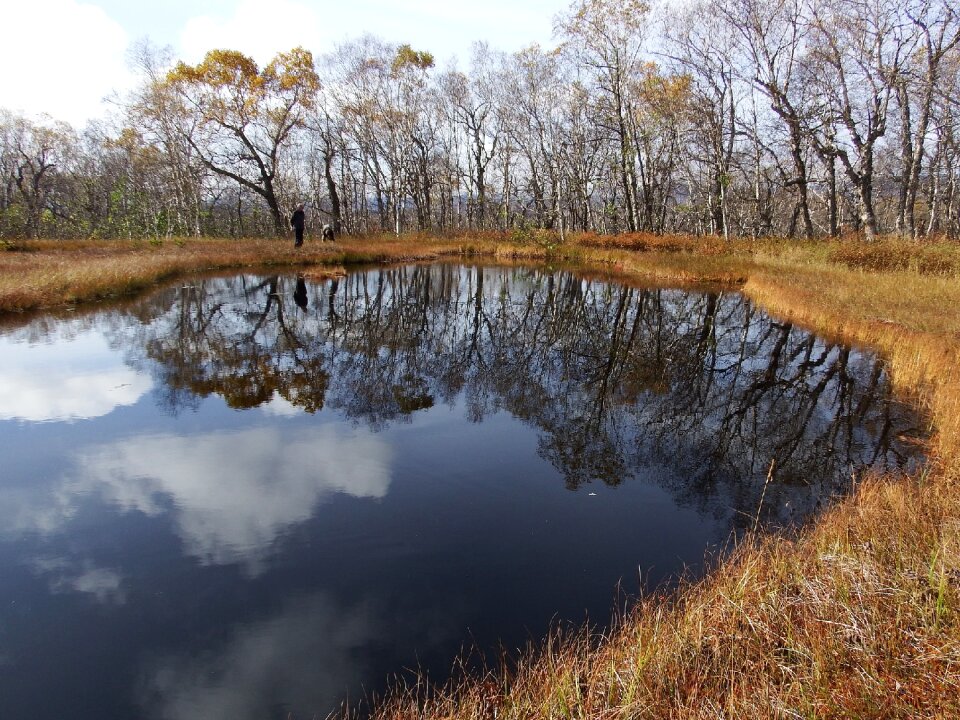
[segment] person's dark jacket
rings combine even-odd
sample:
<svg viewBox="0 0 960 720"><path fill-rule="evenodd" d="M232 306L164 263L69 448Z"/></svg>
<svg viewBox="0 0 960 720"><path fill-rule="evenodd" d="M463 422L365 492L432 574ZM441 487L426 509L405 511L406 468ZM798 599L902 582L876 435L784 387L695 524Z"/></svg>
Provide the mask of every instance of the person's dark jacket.
<svg viewBox="0 0 960 720"><path fill-rule="evenodd" d="M304 211L299 209L293 212L290 222L291 226L296 229L303 230L305 226L305 215Z"/></svg>

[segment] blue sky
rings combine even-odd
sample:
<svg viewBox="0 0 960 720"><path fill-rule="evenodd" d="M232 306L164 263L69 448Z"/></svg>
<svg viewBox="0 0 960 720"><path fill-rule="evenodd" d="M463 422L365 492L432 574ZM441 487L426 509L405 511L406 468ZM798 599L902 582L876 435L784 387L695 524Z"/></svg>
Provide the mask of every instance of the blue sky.
<svg viewBox="0 0 960 720"><path fill-rule="evenodd" d="M78 126L105 113L104 97L131 86L132 80L125 56L131 43L146 37L156 46L170 45L178 58L197 62L210 47L227 47L245 52L262 63L278 51L301 45L321 54L335 44L367 33L433 53L441 66L456 55L464 67L473 41L486 40L495 49L512 51L534 42L551 46L553 18L568 7L569 0L247 0L168 0L164 2L140 2L136 0L0 0L0 13L5 29L0 58L4 78L0 86L0 107L33 115L45 113Z"/></svg>

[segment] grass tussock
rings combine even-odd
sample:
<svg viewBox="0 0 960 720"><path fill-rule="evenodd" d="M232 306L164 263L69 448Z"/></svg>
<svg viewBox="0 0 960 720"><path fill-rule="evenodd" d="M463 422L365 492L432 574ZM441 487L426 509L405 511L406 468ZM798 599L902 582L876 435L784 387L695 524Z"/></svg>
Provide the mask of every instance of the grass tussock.
<svg viewBox="0 0 960 720"><path fill-rule="evenodd" d="M911 243L907 245L902 241L886 240L868 245L861 243L838 244L830 252L830 260L849 268L883 272L896 271L913 271L923 274L957 276L960 272L960 247L955 243Z"/></svg>
<svg viewBox="0 0 960 720"><path fill-rule="evenodd" d="M657 235L650 233L628 233L616 235L599 235L595 233L583 233L576 236L576 242L587 247L603 249L615 249L645 252L682 253L694 253L700 256L712 256L726 254L731 247L719 237L696 237L680 235Z"/></svg>
<svg viewBox="0 0 960 720"><path fill-rule="evenodd" d="M493 234L439 238L374 236L323 245L314 241L298 252L283 241L190 240L177 243L90 243L74 245L34 242L0 254L0 309L15 310L131 292L171 275L205 269L289 265L323 273L351 263L435 260L451 257L580 263L583 267L639 282L719 282L735 285L771 313L846 342L877 348L888 357L895 385L921 405L932 422L931 463L914 477L866 477L855 490L795 536L748 537L703 579L643 598L602 636L583 628L558 631L504 667L464 675L440 688L421 681L399 686L364 711L384 720L478 718L960 718L960 335L958 247L950 244L753 241L728 242L687 238L573 236L566 244L549 234L512 237Z"/></svg>

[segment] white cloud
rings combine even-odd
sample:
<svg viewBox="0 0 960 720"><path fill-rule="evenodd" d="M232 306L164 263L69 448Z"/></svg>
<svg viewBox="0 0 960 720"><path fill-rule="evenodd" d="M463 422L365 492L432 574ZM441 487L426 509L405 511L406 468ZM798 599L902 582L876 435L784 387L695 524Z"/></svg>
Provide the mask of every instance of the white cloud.
<svg viewBox="0 0 960 720"><path fill-rule="evenodd" d="M187 20L180 37L180 49L185 60L198 63L209 50L216 48L239 50L263 65L279 52L301 45L308 49L314 49L322 45L322 38L320 16L308 5L290 0L240 0L229 16L201 15Z"/></svg>
<svg viewBox="0 0 960 720"><path fill-rule="evenodd" d="M394 42L409 42L417 49L432 52L441 63L455 54L463 63L469 60L472 42L487 41L495 50L514 51L536 42L544 46L552 45L553 16L567 7L565 0L526 0L522 3L511 0L489 0L483 3L451 2L440 3L435 0L365 0L369 21L364 19L357 30L350 31L348 35L355 36L367 31L380 35Z"/></svg>
<svg viewBox="0 0 960 720"><path fill-rule="evenodd" d="M335 45L370 33L392 43L409 43L419 50L431 51L441 64L455 54L466 63L474 41L488 41L494 49L512 51L531 43L551 44L552 18L567 6L566 0L491 0L486 3L437 2L433 0L356 0L334 3L311 0L230 0L163 3L162 12L145 3L132 7L115 0L0 0L0 12L5 30L0 56L5 78L0 86L0 106L33 115L44 113L80 126L90 118L102 116L107 107L101 100L115 91L122 93L137 82L127 65L126 52L131 41L146 35L158 46L172 44L179 59L196 63L212 48L230 48L246 53L263 65L278 52L300 45L321 56Z"/></svg>
<svg viewBox="0 0 960 720"><path fill-rule="evenodd" d="M35 571L40 575L48 577L51 591L55 593L77 592L91 595L101 604L123 604L126 599L122 587L122 577L114 570L97 567L88 561L83 561L78 569L62 558L55 559L39 558L33 561Z"/></svg>
<svg viewBox="0 0 960 720"><path fill-rule="evenodd" d="M121 588L122 578L117 572L105 568L87 567L78 575L69 579L69 587L78 592L91 594L102 603L109 602L119 604L125 603L125 597Z"/></svg>
<svg viewBox="0 0 960 720"><path fill-rule="evenodd" d="M278 392L274 392L272 398L266 403L260 406L260 410L269 416L280 417L297 417L301 416L305 413L304 409L295 405L281 396Z"/></svg>
<svg viewBox="0 0 960 720"><path fill-rule="evenodd" d="M80 126L89 118L102 115L105 108L101 99L115 91L131 87L132 77L126 65L125 55L129 39L124 29L97 6L72 0L0 0L0 15L4 23L3 41L0 45L0 62L4 77L0 90L0 106L30 114L45 113Z"/></svg>
<svg viewBox="0 0 960 720"><path fill-rule="evenodd" d="M0 375L0 420L53 421L88 419L107 415L116 408L136 403L152 386L152 379L128 367L115 351L110 349L99 332L82 332L69 339L65 337L58 340L55 352L50 345L0 340L0 349L5 361L5 370Z"/></svg>
<svg viewBox="0 0 960 720"><path fill-rule="evenodd" d="M553 17L566 6L563 0L538 0L523 3L501 0L481 4L438 2L434 0L357 0L347 3L320 3L309 0L239 0L229 14L203 14L187 20L180 37L180 51L186 60L197 63L212 47L240 50L262 65L277 53L301 45L319 55L332 50L334 45L370 33L392 43L409 43L417 49L432 52L441 63L454 55L465 61L469 60L471 44L476 41L487 41L496 49L512 51L535 42L545 45L551 44Z"/></svg>
<svg viewBox="0 0 960 720"><path fill-rule="evenodd" d="M277 709L283 707L283 717L324 717L348 697L354 701L372 690L363 686L371 681L378 684L417 655L429 655L445 647L455 652L456 641L463 639L466 622L475 609L455 603L447 596L437 596L413 610L403 597L387 592L345 603L321 592L293 598L271 617L235 625L220 647L159 657L143 668L140 697L144 717L168 720L189 720L199 718L229 718L233 720L257 720L278 715ZM398 599L403 607L402 622L398 622Z"/></svg>
<svg viewBox="0 0 960 720"><path fill-rule="evenodd" d="M87 450L77 459L78 475L61 486L45 509L36 508L33 527L49 532L57 526L56 515L66 520L74 514L73 501L93 492L123 510L158 515L173 507L174 522L186 553L207 564L244 563L251 576L260 572L275 540L295 524L309 520L322 498L338 492L361 498L384 498L390 483L391 448L376 436L363 431L326 426L305 431L268 428L185 437L166 435L131 439Z"/></svg>
<svg viewBox="0 0 960 720"><path fill-rule="evenodd" d="M273 716L278 702L307 716L325 716L335 701L346 697L347 689L359 690L367 671L364 655L358 649L398 634L398 629L388 622L387 614L368 601L353 607L340 607L321 595L296 600L275 617L240 627L220 650L199 656L172 655L157 662L144 679L143 703L147 706L145 716L168 720L185 720L193 718L234 718L240 720Z"/></svg>
<svg viewBox="0 0 960 720"><path fill-rule="evenodd" d="M274 616L248 623L239 623L219 648L160 657L144 669L140 697L145 717L167 720L188 720L198 718L260 719L277 716L277 708L282 707L284 717L323 717L348 697L354 701L371 690L363 685L372 681L377 684L412 658L415 651L427 654L462 637L465 617L462 608L448 606L449 598L435 599L439 608L425 605L415 612L406 612L401 623L396 622L397 610L389 597L368 597L346 605L321 592L292 599Z"/></svg>

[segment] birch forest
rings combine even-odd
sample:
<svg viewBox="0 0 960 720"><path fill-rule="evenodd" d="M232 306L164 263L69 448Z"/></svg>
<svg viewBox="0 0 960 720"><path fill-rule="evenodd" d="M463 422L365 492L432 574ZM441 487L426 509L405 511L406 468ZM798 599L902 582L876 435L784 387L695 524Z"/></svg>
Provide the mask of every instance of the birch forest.
<svg viewBox="0 0 960 720"><path fill-rule="evenodd" d="M425 49L362 35L328 48L290 48L263 65L230 48L212 49L194 66L143 40L129 52L140 82L133 92L111 99L107 117L79 129L50 118L0 112L0 238L90 238L277 235L286 231L292 208L304 202L311 232L326 224L343 233L509 233L646 233L811 239L835 236L927 238L960 237L960 11L954 0L732 0L652 6L640 0L578 0L554 20L556 48L530 47L508 54L480 42L444 64Z"/></svg>

